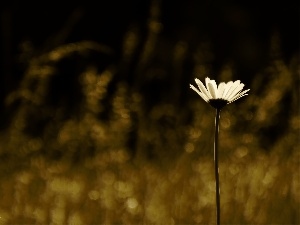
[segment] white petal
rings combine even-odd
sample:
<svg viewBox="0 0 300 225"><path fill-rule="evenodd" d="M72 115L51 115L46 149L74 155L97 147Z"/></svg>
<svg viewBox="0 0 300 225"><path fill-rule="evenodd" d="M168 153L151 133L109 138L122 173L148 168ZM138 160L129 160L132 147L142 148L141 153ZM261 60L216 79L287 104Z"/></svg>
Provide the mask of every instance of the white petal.
<svg viewBox="0 0 300 225"><path fill-rule="evenodd" d="M232 93L228 96L227 95L227 99L229 99L233 98L237 95L238 95L239 92L242 91L242 90L245 85L243 84L239 84L233 91L232 89Z"/></svg>
<svg viewBox="0 0 300 225"><path fill-rule="evenodd" d="M205 78L206 87L208 87L208 83L210 83L210 78L208 77Z"/></svg>
<svg viewBox="0 0 300 225"><path fill-rule="evenodd" d="M225 99L225 97L231 87L233 83L231 80L230 82L226 83L225 84L225 88L223 93L221 97L223 99Z"/></svg>
<svg viewBox="0 0 300 225"><path fill-rule="evenodd" d="M246 89L248 90L245 90L238 94L241 95L242 95L248 92L250 89Z"/></svg>
<svg viewBox="0 0 300 225"><path fill-rule="evenodd" d="M215 81L216 80L210 80L210 78L206 77L205 82L206 80L206 86L210 95L209 97L212 98L216 99L217 95L217 85Z"/></svg>
<svg viewBox="0 0 300 225"><path fill-rule="evenodd" d="M240 81L238 80L234 82L229 89L225 96L224 97L223 95L224 99L228 100L228 98L240 83Z"/></svg>
<svg viewBox="0 0 300 225"><path fill-rule="evenodd" d="M217 98L218 94L218 87L215 81L216 80L211 80L211 82L210 82L213 86L214 91L216 96L214 97Z"/></svg>
<svg viewBox="0 0 300 225"><path fill-rule="evenodd" d="M195 78L196 83L198 86L198 90L195 86L191 85L190 84L190 88L194 90L201 98L207 102L208 102L212 99L223 99L229 102L230 103L248 94L246 94L250 89L242 91L245 85L238 80L233 82L234 81L230 81L227 83L222 82L218 85L217 85L215 80L211 80L208 76L205 79L205 86L199 79Z"/></svg>
<svg viewBox="0 0 300 225"><path fill-rule="evenodd" d="M217 97L217 90L215 90L215 88L213 84L214 83L208 83L208 89L213 99L216 99Z"/></svg>
<svg viewBox="0 0 300 225"><path fill-rule="evenodd" d="M200 80L196 78L195 81L197 84L201 92L205 95L206 95L207 99L211 98L210 97L210 95L208 91Z"/></svg>
<svg viewBox="0 0 300 225"><path fill-rule="evenodd" d="M239 95L237 96L232 100L229 102L231 103L235 101L244 96L249 95L247 94L242 94L244 95Z"/></svg>
<svg viewBox="0 0 300 225"><path fill-rule="evenodd" d="M207 102L210 100L206 97L208 96L206 96L196 88L192 85L190 83L190 88L194 90L196 93L197 91L197 94L201 97L203 97L201 98Z"/></svg>
<svg viewBox="0 0 300 225"><path fill-rule="evenodd" d="M210 99L213 98L210 92L208 87L210 86L208 85L211 81L210 78L206 77L205 79L206 87L208 91L208 96Z"/></svg>
<svg viewBox="0 0 300 225"><path fill-rule="evenodd" d="M220 98L222 98L223 93L225 89L226 85L224 82L221 82L218 87L218 92L217 96L218 100Z"/></svg>
<svg viewBox="0 0 300 225"><path fill-rule="evenodd" d="M241 91L228 99L228 101L232 102L233 100L240 97L241 95L244 96L244 94L248 92L250 89L246 89L248 90L245 90L241 92Z"/></svg>
<svg viewBox="0 0 300 225"><path fill-rule="evenodd" d="M250 89L246 89L248 90L244 90L241 94L247 93Z"/></svg>

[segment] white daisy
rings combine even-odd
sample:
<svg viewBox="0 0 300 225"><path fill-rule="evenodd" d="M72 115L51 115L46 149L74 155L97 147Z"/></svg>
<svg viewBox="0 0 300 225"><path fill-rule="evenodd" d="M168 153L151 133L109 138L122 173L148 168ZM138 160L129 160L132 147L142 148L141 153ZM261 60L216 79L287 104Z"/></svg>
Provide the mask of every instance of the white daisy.
<svg viewBox="0 0 300 225"><path fill-rule="evenodd" d="M191 88L196 92L208 103L215 108L221 109L222 108L226 105L233 102L238 99L249 94L245 94L251 89L249 89L242 91L242 90L245 85L238 80L234 82L230 81L226 83L222 81L218 86L215 81L216 80L209 80L211 79L207 77L205 78L206 88L203 84L199 79L195 78L195 81L198 87L198 89L192 85L190 83L190 88Z"/></svg>

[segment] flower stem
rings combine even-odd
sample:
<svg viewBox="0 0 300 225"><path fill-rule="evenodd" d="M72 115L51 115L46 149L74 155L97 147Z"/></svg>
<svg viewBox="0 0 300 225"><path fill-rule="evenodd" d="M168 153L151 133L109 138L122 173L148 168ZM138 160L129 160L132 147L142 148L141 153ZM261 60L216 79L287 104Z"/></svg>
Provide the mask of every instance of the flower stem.
<svg viewBox="0 0 300 225"><path fill-rule="evenodd" d="M219 128L220 112L221 110L217 108L216 110L215 123L215 128L214 147L214 157L215 175L215 181L216 199L216 225L220 225L220 194L219 179L219 175L218 156L218 138Z"/></svg>

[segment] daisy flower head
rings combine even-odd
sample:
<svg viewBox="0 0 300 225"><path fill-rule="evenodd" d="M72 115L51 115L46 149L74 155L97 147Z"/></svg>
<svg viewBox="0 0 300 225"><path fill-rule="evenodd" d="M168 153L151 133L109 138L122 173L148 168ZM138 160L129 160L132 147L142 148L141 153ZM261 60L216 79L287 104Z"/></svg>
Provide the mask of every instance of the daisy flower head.
<svg viewBox="0 0 300 225"><path fill-rule="evenodd" d="M195 81L198 87L198 88L190 84L190 88L197 92L199 96L213 107L217 109L221 109L222 108L226 105L233 102L242 97L249 94L246 93L251 89L244 90L243 92L243 89L245 85L238 80L237 81L222 82L218 85L216 84L215 80L211 80L210 78L206 77L205 80L205 86L199 79L195 78Z"/></svg>

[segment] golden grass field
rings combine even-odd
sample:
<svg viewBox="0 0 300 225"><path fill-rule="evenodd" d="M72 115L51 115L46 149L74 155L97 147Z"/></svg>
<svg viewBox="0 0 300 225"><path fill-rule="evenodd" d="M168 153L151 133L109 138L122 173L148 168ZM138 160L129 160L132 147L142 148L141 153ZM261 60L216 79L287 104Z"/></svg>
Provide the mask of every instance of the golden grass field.
<svg viewBox="0 0 300 225"><path fill-rule="evenodd" d="M29 59L19 86L6 97L7 124L0 134L0 225L17 224L85 225L89 224L164 225L215 224L215 201L213 155L214 110L190 89L188 84L194 82L192 78L185 78L186 73L193 74L201 80L212 70L208 60L211 55L208 43L200 43L194 57L195 61L190 72L185 72L184 62L187 58L188 44L180 40L167 48L170 54L156 53L165 42L158 38L161 26L158 21L150 20L148 35L135 68L135 81L130 83L120 77L124 71L129 71L130 63L140 37L135 29L129 29L123 40L123 51L121 61L98 68L96 63L90 63L88 57L93 50L109 55L110 49L91 41L64 44ZM249 95L225 107L221 113L219 150L220 154L221 224L256 224L283 225L300 224L300 169L299 128L300 124L299 105L299 65L296 57L287 62L277 55L281 45L270 43L272 48L268 64L250 79L243 80L243 75L237 75L231 63L225 64L220 73L213 75L219 82L240 79L250 90ZM160 86L150 86L153 80L160 82ZM60 67L65 60L69 60L66 67ZM158 66L149 63L158 59ZM165 73L172 74L170 79L164 77ZM164 67L164 63L169 65L171 72ZM77 65L82 64L80 72Z"/></svg>

